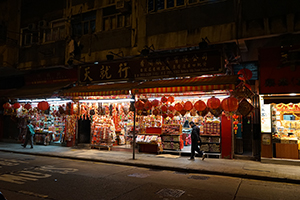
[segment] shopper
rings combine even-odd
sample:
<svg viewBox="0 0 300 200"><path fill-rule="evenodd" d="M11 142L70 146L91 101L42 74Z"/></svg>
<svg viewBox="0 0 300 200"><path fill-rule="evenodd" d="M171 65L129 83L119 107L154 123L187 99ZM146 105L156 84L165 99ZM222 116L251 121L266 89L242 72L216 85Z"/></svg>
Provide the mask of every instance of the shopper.
<svg viewBox="0 0 300 200"><path fill-rule="evenodd" d="M199 127L195 125L195 123L191 121L190 124L190 125L192 129L191 138L192 142L191 149L191 158L190 156L189 160L194 160L195 155L195 151L201 156L203 161L205 157L203 152L200 151L199 146L201 147L200 130L200 128Z"/></svg>
<svg viewBox="0 0 300 200"><path fill-rule="evenodd" d="M32 125L30 120L27 120L27 128L25 140L24 144L22 145L25 149L26 148L28 141L29 139L30 141L31 148L33 148L33 139L35 132L33 125Z"/></svg>

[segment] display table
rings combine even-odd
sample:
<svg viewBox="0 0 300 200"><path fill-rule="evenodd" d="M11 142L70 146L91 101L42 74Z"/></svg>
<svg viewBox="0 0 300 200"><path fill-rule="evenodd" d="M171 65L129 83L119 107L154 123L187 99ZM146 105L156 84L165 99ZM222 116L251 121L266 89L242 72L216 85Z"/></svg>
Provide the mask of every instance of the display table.
<svg viewBox="0 0 300 200"><path fill-rule="evenodd" d="M139 148L138 147L139 151L139 152L152 153L158 153L162 151L161 145L160 147L158 144L149 144L143 143L145 144L141 143L137 143Z"/></svg>
<svg viewBox="0 0 300 200"><path fill-rule="evenodd" d="M42 132L38 131L40 132L35 132L34 140L35 144L40 144L49 145L51 140L51 136L52 132Z"/></svg>

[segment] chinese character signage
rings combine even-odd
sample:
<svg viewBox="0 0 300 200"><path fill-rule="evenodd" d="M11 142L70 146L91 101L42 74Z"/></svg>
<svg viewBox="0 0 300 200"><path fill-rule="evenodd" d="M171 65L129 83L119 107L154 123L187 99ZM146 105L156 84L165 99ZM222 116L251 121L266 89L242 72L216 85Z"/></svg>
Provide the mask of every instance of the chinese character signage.
<svg viewBox="0 0 300 200"><path fill-rule="evenodd" d="M222 73L224 69L223 59L219 50L211 50L209 51L198 51L173 54L166 54L144 58L135 58L131 60L114 61L97 64L98 65L83 66L79 68L80 82L105 82L109 81L132 80L142 80L158 78L189 76L197 76L207 74Z"/></svg>
<svg viewBox="0 0 300 200"><path fill-rule="evenodd" d="M293 58L294 52L300 52L300 47L293 46L292 48L288 47L289 48L279 48L281 47L273 48L266 48L260 50L260 58L259 62L260 68L260 93L263 94L295 93L300 91L300 65L299 58ZM290 59L285 59L288 57Z"/></svg>

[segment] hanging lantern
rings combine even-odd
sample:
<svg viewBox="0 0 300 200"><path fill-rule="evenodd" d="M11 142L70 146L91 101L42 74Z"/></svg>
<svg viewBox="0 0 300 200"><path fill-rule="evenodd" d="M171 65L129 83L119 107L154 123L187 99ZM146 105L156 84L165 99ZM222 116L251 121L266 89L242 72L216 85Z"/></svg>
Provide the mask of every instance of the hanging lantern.
<svg viewBox="0 0 300 200"><path fill-rule="evenodd" d="M176 103L174 107L176 111L180 111L179 112L183 109L183 107L181 103Z"/></svg>
<svg viewBox="0 0 300 200"><path fill-rule="evenodd" d="M48 102L44 101L40 101L42 102L39 102L37 107L41 110L44 111L48 109L50 108L48 107L50 107Z"/></svg>
<svg viewBox="0 0 300 200"><path fill-rule="evenodd" d="M6 109L10 109L11 108L11 104L8 102L4 104L3 103L3 108Z"/></svg>
<svg viewBox="0 0 300 200"><path fill-rule="evenodd" d="M169 117L172 119L174 116L171 112L168 116Z"/></svg>
<svg viewBox="0 0 300 200"><path fill-rule="evenodd" d="M188 101L184 103L184 108L186 111L190 111L193 107L193 104L189 101Z"/></svg>
<svg viewBox="0 0 300 200"><path fill-rule="evenodd" d="M164 95L161 99L161 102L166 103L168 100L169 99L165 96Z"/></svg>
<svg viewBox="0 0 300 200"><path fill-rule="evenodd" d="M206 109L206 105L204 101L200 100L196 101L198 102L195 102L194 107L197 111L202 111Z"/></svg>
<svg viewBox="0 0 300 200"><path fill-rule="evenodd" d="M161 106L161 110L164 112L167 112L168 108L166 105L162 105L164 106Z"/></svg>
<svg viewBox="0 0 300 200"><path fill-rule="evenodd" d="M31 104L28 103L24 105L24 108L28 110L32 108Z"/></svg>
<svg viewBox="0 0 300 200"><path fill-rule="evenodd" d="M235 125L236 125L240 122L237 120L236 120L232 123Z"/></svg>
<svg viewBox="0 0 300 200"><path fill-rule="evenodd" d="M151 103L153 107L157 107L159 104L159 100L155 99L151 102Z"/></svg>
<svg viewBox="0 0 300 200"><path fill-rule="evenodd" d="M221 107L222 105L223 110L231 112L236 111L238 108L238 100L234 97L230 97L223 99L223 101L221 103Z"/></svg>
<svg viewBox="0 0 300 200"><path fill-rule="evenodd" d="M167 101L171 103L173 103L175 100L173 96L169 96Z"/></svg>
<svg viewBox="0 0 300 200"><path fill-rule="evenodd" d="M144 102L140 100L138 100L135 104L135 108L138 110L142 110L144 107Z"/></svg>
<svg viewBox="0 0 300 200"><path fill-rule="evenodd" d="M167 118L168 116L166 113L162 115L163 118Z"/></svg>
<svg viewBox="0 0 300 200"><path fill-rule="evenodd" d="M252 71L248 69L244 68L246 69L243 69L239 70L237 74L242 76L239 77L239 79L245 81L246 80L250 80L252 77Z"/></svg>
<svg viewBox="0 0 300 200"><path fill-rule="evenodd" d="M213 95L209 100L208 98L207 105L208 107L212 109L217 109L220 105L221 103L219 99L214 97Z"/></svg>
<svg viewBox="0 0 300 200"><path fill-rule="evenodd" d="M19 103L14 103L13 106L16 110L17 109L21 107L21 104Z"/></svg>
<svg viewBox="0 0 300 200"><path fill-rule="evenodd" d="M161 112L157 109L154 109L153 111L153 115L159 115L160 113Z"/></svg>
<svg viewBox="0 0 300 200"><path fill-rule="evenodd" d="M144 104L144 108L147 110L150 110L152 107L152 105L150 101L148 101Z"/></svg>
<svg viewBox="0 0 300 200"><path fill-rule="evenodd" d="M181 110L180 113L182 116L182 117L186 114L186 110Z"/></svg>
<svg viewBox="0 0 300 200"><path fill-rule="evenodd" d="M174 109L174 106L170 105L168 108L169 111L174 111L175 107Z"/></svg>

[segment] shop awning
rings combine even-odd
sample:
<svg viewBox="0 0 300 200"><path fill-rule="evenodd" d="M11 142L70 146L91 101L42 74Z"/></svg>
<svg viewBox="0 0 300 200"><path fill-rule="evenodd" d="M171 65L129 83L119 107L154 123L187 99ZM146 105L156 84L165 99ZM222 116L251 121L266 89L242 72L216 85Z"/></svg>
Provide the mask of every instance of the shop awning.
<svg viewBox="0 0 300 200"><path fill-rule="evenodd" d="M74 82L58 82L60 83L46 84L32 85L28 85L10 92L6 94L6 97L11 98L19 98L23 99L28 98L30 99L35 98L48 98L56 95L65 88Z"/></svg>
<svg viewBox="0 0 300 200"><path fill-rule="evenodd" d="M81 86L77 86L69 89L63 92L63 96L75 97L84 96L100 96L119 95L128 95L130 94L130 90L136 87L138 83L116 83L114 84L107 84L97 85Z"/></svg>
<svg viewBox="0 0 300 200"><path fill-rule="evenodd" d="M155 81L151 81L145 82L136 87L134 91L135 94L158 93L175 93L192 92L199 91L206 92L216 90L231 90L235 89L235 84L236 86L238 75L233 75L231 76L224 76L202 77L198 77L182 79L163 80Z"/></svg>

